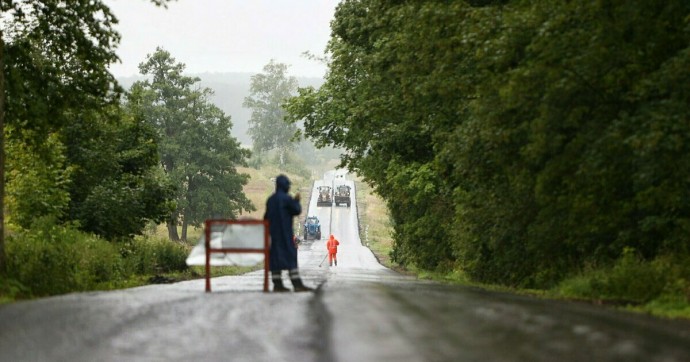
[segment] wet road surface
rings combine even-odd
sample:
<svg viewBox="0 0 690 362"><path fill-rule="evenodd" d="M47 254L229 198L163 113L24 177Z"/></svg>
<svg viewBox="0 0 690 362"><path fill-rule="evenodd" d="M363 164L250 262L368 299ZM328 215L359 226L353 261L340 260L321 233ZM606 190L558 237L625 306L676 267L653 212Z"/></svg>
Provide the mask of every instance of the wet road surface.
<svg viewBox="0 0 690 362"><path fill-rule="evenodd" d="M165 285L154 285L118 291L74 294L0 306L0 361L499 361L690 361L690 322L668 321L577 303L557 302L422 281L400 275L381 266L359 240L356 207L316 207L313 193L308 214L318 216L322 222L323 240L305 242L300 246L299 263L305 284L319 287L316 293L263 293L263 271L240 276L214 278L212 293L204 293L204 280L197 280ZM340 240L337 266L329 267L327 261L320 265L326 255L325 240L331 232ZM353 183L330 173L314 185Z"/></svg>

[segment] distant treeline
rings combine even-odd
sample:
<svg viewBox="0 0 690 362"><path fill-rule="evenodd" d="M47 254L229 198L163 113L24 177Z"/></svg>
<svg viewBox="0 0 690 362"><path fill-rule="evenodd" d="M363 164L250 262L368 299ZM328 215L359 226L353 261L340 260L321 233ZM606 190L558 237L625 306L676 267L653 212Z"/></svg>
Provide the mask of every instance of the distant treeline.
<svg viewBox="0 0 690 362"><path fill-rule="evenodd" d="M395 244L392 256L397 263L438 271L460 270L478 281L525 287L549 287L578 272L614 265L622 256L647 261L687 256L690 248L690 2L686 0L581 1L411 1L357 0L343 2L337 7L328 49L332 56L326 81L319 89L304 89L288 104L293 121L305 119L306 134L320 144L331 144L349 151L343 162L370 182L387 202L393 218Z"/></svg>

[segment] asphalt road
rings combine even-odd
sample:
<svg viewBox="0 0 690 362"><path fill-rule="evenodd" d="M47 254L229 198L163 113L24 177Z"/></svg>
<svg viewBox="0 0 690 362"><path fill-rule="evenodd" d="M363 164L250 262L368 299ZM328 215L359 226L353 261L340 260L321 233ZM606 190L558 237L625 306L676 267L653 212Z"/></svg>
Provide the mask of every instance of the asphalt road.
<svg viewBox="0 0 690 362"><path fill-rule="evenodd" d="M356 207L316 207L314 193L308 211L322 220L323 240L305 242L300 246L299 262L305 283L319 288L315 293L262 293L262 271L239 276L212 279L213 293L205 293L203 280L142 287L110 292L80 293L0 306L0 361L386 361L690 361L690 322L669 321L577 303L556 302L462 287L448 286L402 276L379 265L370 251L359 240ZM338 266L319 265L326 254L325 240L331 232L339 239ZM330 172L318 184L332 184L335 174ZM354 183L338 177L335 184L342 182Z"/></svg>

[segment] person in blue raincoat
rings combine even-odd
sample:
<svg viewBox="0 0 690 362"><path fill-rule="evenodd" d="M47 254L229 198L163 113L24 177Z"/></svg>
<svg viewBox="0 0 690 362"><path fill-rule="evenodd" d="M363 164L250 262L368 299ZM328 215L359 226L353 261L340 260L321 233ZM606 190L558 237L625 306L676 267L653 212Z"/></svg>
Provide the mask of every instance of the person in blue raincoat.
<svg viewBox="0 0 690 362"><path fill-rule="evenodd" d="M291 282L296 292L309 291L314 290L304 285L299 274L297 259L297 248L294 242L293 218L301 213L300 197L298 192L293 199L288 193L290 186L290 182L286 175L279 175L276 179L276 191L267 199L264 220L269 220L269 231L271 239L269 266L274 292L285 292L290 290L283 285L281 274L283 270L288 270Z"/></svg>

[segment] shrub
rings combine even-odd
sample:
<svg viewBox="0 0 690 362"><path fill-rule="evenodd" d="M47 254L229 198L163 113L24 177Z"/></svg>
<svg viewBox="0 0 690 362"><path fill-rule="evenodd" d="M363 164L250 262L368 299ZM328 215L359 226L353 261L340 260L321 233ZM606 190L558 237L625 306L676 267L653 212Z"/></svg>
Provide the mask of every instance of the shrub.
<svg viewBox="0 0 690 362"><path fill-rule="evenodd" d="M190 250L188 246L162 238L153 238L149 239L142 237L135 237L134 239L122 245L120 251L125 260L126 264L131 271L137 274L155 274L178 271L183 271L187 269L185 261Z"/></svg>
<svg viewBox="0 0 690 362"><path fill-rule="evenodd" d="M559 294L569 297L592 299L619 303L640 305L663 299L683 300L687 303L690 296L690 267L686 260L682 262L682 257L672 256L661 256L651 261L645 261L631 248L625 248L622 256L610 267L593 269L574 277L565 280L556 288Z"/></svg>
<svg viewBox="0 0 690 362"><path fill-rule="evenodd" d="M8 277L25 286L30 296L43 296L60 294L76 291L92 290L101 288L101 283L121 282L123 275L122 265L116 249L110 243L93 235L82 232L71 226L59 226L50 218L42 218L34 222L31 229L19 231L7 238Z"/></svg>
<svg viewBox="0 0 690 362"><path fill-rule="evenodd" d="M130 284L130 279L137 275L148 275L184 271L188 269L185 260L190 250L188 246L161 238L149 239L142 237L119 243L110 242L92 234L83 232L72 226L57 225L51 217L45 217L36 220L28 230L15 230L6 238L7 265L8 274L0 279L0 300L21 298L40 297L82 291L120 288Z"/></svg>
<svg viewBox="0 0 690 362"><path fill-rule="evenodd" d="M71 177L74 170L72 166L66 166L65 146L61 143L57 134L50 134L37 145L28 145L21 139L29 135L12 127L8 127L6 134L7 165L6 170L6 193L7 221L28 228L36 218L47 216L59 218L65 214L70 200L68 189L71 183Z"/></svg>
<svg viewBox="0 0 690 362"><path fill-rule="evenodd" d="M16 280L4 277L5 276L0 275L0 304L12 301L23 296L29 295L29 289Z"/></svg>

